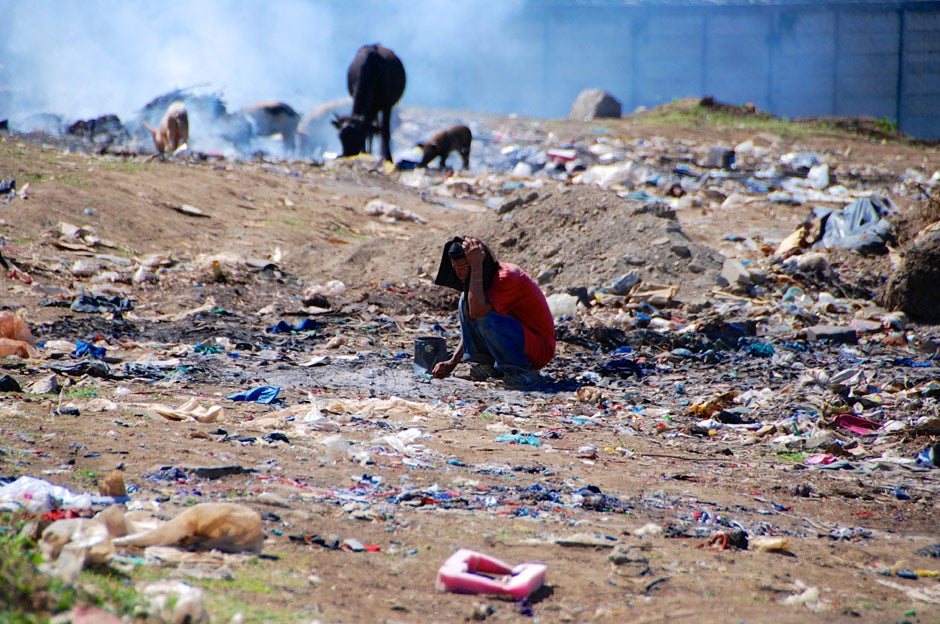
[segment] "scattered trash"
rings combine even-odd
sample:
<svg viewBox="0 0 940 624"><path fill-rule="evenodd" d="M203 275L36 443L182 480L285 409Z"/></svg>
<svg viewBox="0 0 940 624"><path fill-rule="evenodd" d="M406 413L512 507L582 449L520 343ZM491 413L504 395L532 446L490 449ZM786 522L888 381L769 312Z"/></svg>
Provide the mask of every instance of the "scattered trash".
<svg viewBox="0 0 940 624"><path fill-rule="evenodd" d="M79 494L74 494L66 488L52 484L43 480L28 476L21 476L14 481L0 487L0 509L8 511L16 511L21 510L35 514L42 514L48 511L62 509L89 510L94 505L102 505L125 501L127 498L118 498L107 496L97 496L89 493Z"/></svg>
<svg viewBox="0 0 940 624"><path fill-rule="evenodd" d="M118 314L131 310L135 307L132 302L125 298L118 296L109 297L104 295L92 295L82 294L75 298L70 309L77 312L93 313L102 312L108 312Z"/></svg>

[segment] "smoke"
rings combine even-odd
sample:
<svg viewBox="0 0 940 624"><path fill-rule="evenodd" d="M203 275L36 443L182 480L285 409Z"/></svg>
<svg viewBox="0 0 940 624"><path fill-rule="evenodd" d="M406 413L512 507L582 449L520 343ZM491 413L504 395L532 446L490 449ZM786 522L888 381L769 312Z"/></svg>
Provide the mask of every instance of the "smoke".
<svg viewBox="0 0 940 624"><path fill-rule="evenodd" d="M176 89L197 87L208 93L220 93L230 110L264 100L284 100L303 114L325 101L346 96L346 70L358 47L378 41L394 50L404 61L409 80L401 105L467 109L501 113L507 98L487 75L486 67L511 67L525 43L497 36L521 14L524 0L483 1L413 0L409 2L301 0L175 0L167 3L150 0L0 0L0 14L4 22L4 35L0 40L0 120L47 112L72 121L112 113L129 120L151 99Z"/></svg>

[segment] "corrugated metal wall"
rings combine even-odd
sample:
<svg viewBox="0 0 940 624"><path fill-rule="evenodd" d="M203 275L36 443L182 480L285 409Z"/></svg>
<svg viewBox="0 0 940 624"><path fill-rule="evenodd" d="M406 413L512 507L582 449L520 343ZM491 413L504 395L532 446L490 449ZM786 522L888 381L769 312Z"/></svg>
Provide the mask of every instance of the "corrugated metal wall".
<svg viewBox="0 0 940 624"><path fill-rule="evenodd" d="M548 117L569 106L582 88L603 88L619 98L628 112L641 105L649 107L686 97L714 96L717 100L738 104L752 102L763 110L788 118L815 116L867 116L896 122L902 131L919 138L940 139L940 2L888 2L862 5L813 3L804 5L694 6L534 6L526 29L542 29L544 71L540 98L532 104ZM552 75L567 76L563 93L553 83Z"/></svg>

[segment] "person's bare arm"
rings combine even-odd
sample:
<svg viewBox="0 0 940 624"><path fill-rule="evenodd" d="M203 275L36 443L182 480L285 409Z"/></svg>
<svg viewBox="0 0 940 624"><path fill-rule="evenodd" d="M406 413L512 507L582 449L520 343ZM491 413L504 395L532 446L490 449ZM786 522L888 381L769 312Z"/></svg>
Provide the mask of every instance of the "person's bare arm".
<svg viewBox="0 0 940 624"><path fill-rule="evenodd" d="M466 237L462 243L466 254L467 260L470 265L470 285L467 295L469 316L474 319L482 317L494 308L486 299L483 281L483 267L484 251L482 243L478 239L471 237Z"/></svg>

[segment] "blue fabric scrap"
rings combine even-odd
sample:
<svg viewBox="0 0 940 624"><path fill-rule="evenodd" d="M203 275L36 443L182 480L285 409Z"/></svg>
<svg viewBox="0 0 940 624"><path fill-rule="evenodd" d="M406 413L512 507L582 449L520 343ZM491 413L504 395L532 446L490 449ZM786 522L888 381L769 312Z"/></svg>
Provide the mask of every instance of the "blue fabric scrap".
<svg viewBox="0 0 940 624"><path fill-rule="evenodd" d="M96 359L104 359L107 350L103 347L97 347L90 343L81 340L77 340L75 350L71 353L72 357L82 357L87 354Z"/></svg>
<svg viewBox="0 0 940 624"><path fill-rule="evenodd" d="M319 323L313 319L307 317L295 326L283 320L279 321L274 327L268 329L268 333L281 333L307 331L313 331L320 328Z"/></svg>
<svg viewBox="0 0 940 624"><path fill-rule="evenodd" d="M261 386L250 390L237 393L228 396L227 399L235 401L240 401L255 402L259 404L269 404L275 401L281 389L279 386Z"/></svg>

